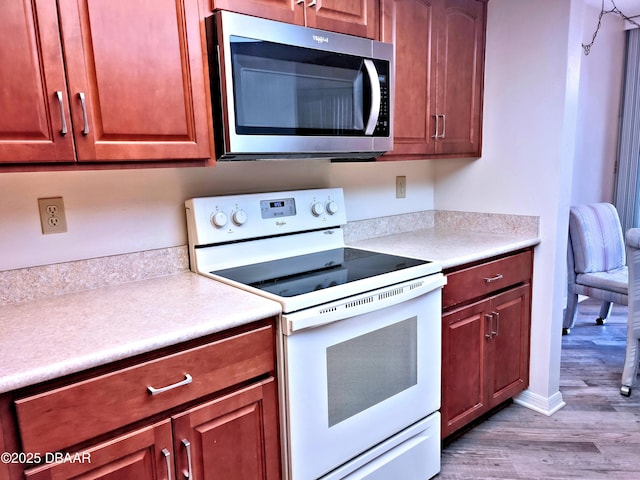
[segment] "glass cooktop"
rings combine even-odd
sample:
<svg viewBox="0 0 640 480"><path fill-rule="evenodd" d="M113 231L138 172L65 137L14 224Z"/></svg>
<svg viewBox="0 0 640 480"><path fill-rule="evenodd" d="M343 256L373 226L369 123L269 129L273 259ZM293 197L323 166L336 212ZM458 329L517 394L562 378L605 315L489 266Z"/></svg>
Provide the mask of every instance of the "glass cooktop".
<svg viewBox="0 0 640 480"><path fill-rule="evenodd" d="M430 263L428 261L346 247L243 266L210 272L210 273L283 297L291 297L371 277Z"/></svg>

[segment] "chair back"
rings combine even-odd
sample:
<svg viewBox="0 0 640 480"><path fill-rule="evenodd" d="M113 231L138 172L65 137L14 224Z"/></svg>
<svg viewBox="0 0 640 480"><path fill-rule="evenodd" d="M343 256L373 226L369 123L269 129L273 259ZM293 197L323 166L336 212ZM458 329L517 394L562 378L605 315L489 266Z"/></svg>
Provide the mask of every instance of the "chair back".
<svg viewBox="0 0 640 480"><path fill-rule="evenodd" d="M611 203L595 203L570 207L569 230L574 259L574 268L576 273L589 273L606 271L621 267L626 264L625 245L623 234L617 210Z"/></svg>

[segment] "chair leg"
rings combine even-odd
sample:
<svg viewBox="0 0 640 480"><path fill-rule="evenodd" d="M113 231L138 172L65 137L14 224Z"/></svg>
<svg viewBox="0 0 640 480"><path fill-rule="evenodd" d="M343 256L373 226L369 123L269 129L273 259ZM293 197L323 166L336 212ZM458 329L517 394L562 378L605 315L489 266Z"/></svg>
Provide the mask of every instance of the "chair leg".
<svg viewBox="0 0 640 480"><path fill-rule="evenodd" d="M564 312L563 327L563 336L569 333L571 328L573 327L577 316L578 296L577 294L569 293L567 296L567 304L566 308Z"/></svg>
<svg viewBox="0 0 640 480"><path fill-rule="evenodd" d="M596 320L596 324L599 325L604 325L611 312L613 306L612 302L604 301L603 301L601 305L599 316Z"/></svg>
<svg viewBox="0 0 640 480"><path fill-rule="evenodd" d="M631 326L629 326L626 349L624 366L622 375L620 393L625 396L631 396L631 390L636 380L638 369L638 365L640 358L639 339L634 337L631 330Z"/></svg>

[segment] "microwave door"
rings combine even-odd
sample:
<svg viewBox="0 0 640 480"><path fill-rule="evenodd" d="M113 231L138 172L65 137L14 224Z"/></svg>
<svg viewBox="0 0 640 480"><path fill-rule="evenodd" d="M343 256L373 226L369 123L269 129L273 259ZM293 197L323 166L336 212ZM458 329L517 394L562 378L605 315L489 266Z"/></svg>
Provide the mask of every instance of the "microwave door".
<svg viewBox="0 0 640 480"><path fill-rule="evenodd" d="M370 111L364 134L367 135L372 135L377 125L379 119L381 100L381 92L379 76L377 70L373 61L369 59L364 59L363 63L365 68L370 85L371 98L370 101Z"/></svg>

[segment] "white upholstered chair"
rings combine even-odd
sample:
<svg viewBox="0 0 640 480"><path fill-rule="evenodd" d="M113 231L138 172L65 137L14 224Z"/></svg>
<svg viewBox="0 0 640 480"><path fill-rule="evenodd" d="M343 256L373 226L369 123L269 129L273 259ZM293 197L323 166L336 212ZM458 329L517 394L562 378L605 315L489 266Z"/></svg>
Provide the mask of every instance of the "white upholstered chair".
<svg viewBox="0 0 640 480"><path fill-rule="evenodd" d="M628 268L629 274L628 319L625 361L622 376L620 393L628 397L631 393L631 389L636 381L640 356L640 245L640 228L633 228L628 230L625 236Z"/></svg>
<svg viewBox="0 0 640 480"><path fill-rule="evenodd" d="M568 253L567 257L568 269L567 304L563 321L563 334L567 334L574 325L577 313L578 295L582 295L602 301L599 317L595 320L600 325L604 324L612 308L612 303L628 305L628 271L626 263L625 244L618 213L614 206L608 203L595 203L570 207Z"/></svg>

